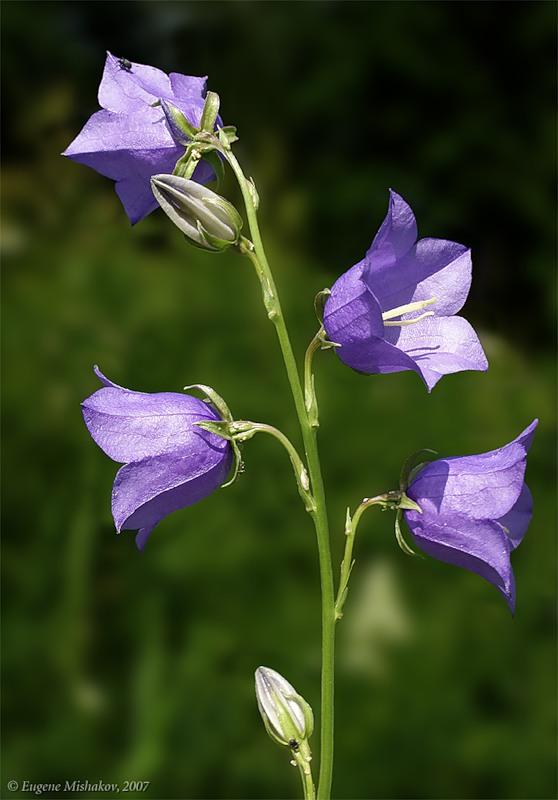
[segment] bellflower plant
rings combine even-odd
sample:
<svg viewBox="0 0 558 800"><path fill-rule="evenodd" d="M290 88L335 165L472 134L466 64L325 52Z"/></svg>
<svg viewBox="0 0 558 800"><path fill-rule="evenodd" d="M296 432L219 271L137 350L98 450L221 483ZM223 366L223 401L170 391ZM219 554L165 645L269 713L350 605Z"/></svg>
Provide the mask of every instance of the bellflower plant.
<svg viewBox="0 0 558 800"><path fill-rule="evenodd" d="M247 178L233 150L237 129L220 124L218 94L205 91L205 79L165 72L108 55L99 93L102 110L95 114L64 154L117 181L117 191L131 220L135 223L159 205L188 242L214 254L230 247L249 260L261 285L264 308L276 331L301 435L304 455L281 431L264 422L234 419L223 399L206 385L187 386L203 391L206 399L170 392L150 394L124 389L95 370L103 386L83 402L83 417L93 439L108 456L122 465L113 484L112 509L117 531L135 529L140 550L156 524L166 516L211 495L232 473L231 483L240 472L240 449L258 432L273 436L289 456L300 497L315 527L322 594L320 738L319 774L316 787L311 769L313 716L310 706L278 672L265 666L256 670L256 700L269 735L290 752L290 763L299 768L305 800L330 800L334 742L334 666L336 625L343 617L354 561L353 552L358 525L366 509L375 506L395 511L395 538L404 552L414 554L400 524L405 519L414 545L429 555L476 572L497 587L513 611L516 593L509 555L524 536L532 515L532 499L524 480L527 455L537 420L508 445L482 455L434 459L432 451L421 451L406 459L397 489L362 501L353 512L347 508L344 531L345 550L335 591L326 500L317 441L319 418L313 359L319 351L333 349L342 362L365 374L417 371L429 391L445 375L466 370L486 371L487 364L481 343L469 323L457 315L467 298L471 280L471 254L466 246L442 239L418 239L415 217L408 203L391 191L388 213L364 258L314 299L321 325L307 348L302 375L294 354L271 268L266 257L257 219L259 197L254 181ZM230 201L201 185L214 174L217 179L229 167L241 191L248 235L242 235L242 217Z"/></svg>
<svg viewBox="0 0 558 800"><path fill-rule="evenodd" d="M116 474L112 496L112 512L117 533L123 530L137 530L136 543L141 550L157 523L176 510L192 505L211 494L223 484L232 465L232 448L228 441L199 427L197 423L220 420L221 416L211 404L191 395L168 392L151 394L128 390L112 382L95 367L96 374L104 386L81 403L84 421L94 441L114 461L124 464Z"/></svg>
<svg viewBox="0 0 558 800"><path fill-rule="evenodd" d="M62 154L75 161L86 165L116 182L116 191L131 222L136 223L158 207L150 186L150 178L155 174L172 172L176 163L185 152L185 146L173 121L172 111L177 108L195 129L200 126L206 94L206 78L172 73L168 75L154 67L136 63L107 53L104 70L98 93L98 99L101 109L92 115L82 130ZM214 171L204 162L200 162L194 174L194 179L203 184L212 178Z"/></svg>
<svg viewBox="0 0 558 800"><path fill-rule="evenodd" d="M417 227L415 217L409 205L395 191L391 191L388 212L365 257L336 281L325 304L323 323L328 338L338 345L335 352L343 362L357 371L368 373L388 373L410 370L417 372L430 391L443 375L466 370L486 370L488 366L482 347L474 330L464 318L454 315L461 309L468 295L471 282L471 251L463 245L442 239L425 238L417 241Z"/></svg>
<svg viewBox="0 0 558 800"><path fill-rule="evenodd" d="M420 469L406 490L407 496L421 508L404 510L404 516L414 541L420 549L440 560L466 568L480 575L495 586L503 594L512 612L515 608L515 583L509 555L520 543L528 527L532 514L532 498L524 479L527 456L538 420L534 420L515 440L505 446L483 454L435 460Z"/></svg>

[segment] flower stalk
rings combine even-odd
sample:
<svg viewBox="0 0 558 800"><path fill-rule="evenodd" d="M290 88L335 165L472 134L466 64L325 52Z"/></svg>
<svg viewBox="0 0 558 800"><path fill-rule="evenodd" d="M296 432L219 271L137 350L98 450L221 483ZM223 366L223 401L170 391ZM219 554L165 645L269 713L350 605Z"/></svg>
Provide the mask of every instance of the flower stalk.
<svg viewBox="0 0 558 800"><path fill-rule="evenodd" d="M238 161L230 149L225 149L224 154L236 177L244 200L253 249L241 242L240 248L251 260L261 281L267 313L275 327L302 435L315 507L311 513L316 531L319 559L322 606L322 639L320 765L317 800L329 800L331 794L334 742L334 658L335 636L335 598L330 546L330 538L324 487L318 450L316 429L307 410L301 380L271 269L267 260L259 229L253 190Z"/></svg>

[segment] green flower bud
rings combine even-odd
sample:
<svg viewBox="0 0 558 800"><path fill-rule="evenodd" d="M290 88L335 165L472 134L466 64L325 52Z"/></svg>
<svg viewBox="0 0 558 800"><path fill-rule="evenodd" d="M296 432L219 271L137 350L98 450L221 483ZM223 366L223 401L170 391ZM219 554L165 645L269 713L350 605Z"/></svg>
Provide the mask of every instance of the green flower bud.
<svg viewBox="0 0 558 800"><path fill-rule="evenodd" d="M313 713L308 703L299 695L291 684L277 672L272 669L260 666L256 671L255 676L256 696L259 710L268 733L273 740L280 744L296 749L311 736L313 728Z"/></svg>
<svg viewBox="0 0 558 800"><path fill-rule="evenodd" d="M174 175L163 174L151 177L151 187L156 200L167 215L195 246L214 252L220 252L239 241L242 224L242 219L234 206L222 197L206 187L194 181Z"/></svg>

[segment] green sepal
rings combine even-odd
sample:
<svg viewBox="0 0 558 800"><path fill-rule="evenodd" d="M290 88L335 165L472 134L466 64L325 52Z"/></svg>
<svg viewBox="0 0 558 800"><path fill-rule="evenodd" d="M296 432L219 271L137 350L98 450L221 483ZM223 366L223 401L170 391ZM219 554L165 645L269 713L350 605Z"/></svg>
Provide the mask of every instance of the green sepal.
<svg viewBox="0 0 558 800"><path fill-rule="evenodd" d="M423 557L418 553L412 549L405 539L401 527L401 522L403 515L402 510L399 509L396 513L395 522L395 534L397 542L402 551L407 555L417 557Z"/></svg>
<svg viewBox="0 0 558 800"><path fill-rule="evenodd" d="M233 462L230 474L230 476L226 482L221 485L221 488L226 488L232 485L244 470L244 463L242 459L240 449L237 443L232 439L231 444L233 451Z"/></svg>
<svg viewBox="0 0 558 800"><path fill-rule="evenodd" d="M202 249L208 249L217 252L222 252L236 243L224 240L209 233L198 219L196 226L199 234L205 241L207 246L206 247L194 241L191 242L195 246Z"/></svg>
<svg viewBox="0 0 558 800"><path fill-rule="evenodd" d="M208 91L206 96L203 110L200 122L200 128L205 131L209 132L213 132L218 114L220 105L220 99L218 94L214 92Z"/></svg>
<svg viewBox="0 0 558 800"><path fill-rule="evenodd" d="M193 384L183 387L185 392L190 389L197 389L206 395L206 400L212 404L222 417L222 421L231 422L233 421L233 417L227 404L223 398L213 388L203 384Z"/></svg>
<svg viewBox="0 0 558 800"><path fill-rule="evenodd" d="M398 502L398 508L402 510L412 510L422 514L422 508L414 501L405 494L405 492L401 492L400 498Z"/></svg>
<svg viewBox="0 0 558 800"><path fill-rule="evenodd" d="M225 150L230 150L231 146L234 142L238 141L237 131L236 127L232 126L225 126L218 129L218 137L220 142Z"/></svg>
<svg viewBox="0 0 558 800"><path fill-rule="evenodd" d="M181 110L171 102L165 99L162 99L156 104L161 106L165 115L168 125L175 140L182 144L186 144L197 135L198 129L189 121Z"/></svg>
<svg viewBox="0 0 558 800"><path fill-rule="evenodd" d="M323 315L326 301L331 294L331 290L329 288L325 288L316 294L314 301L314 308L316 316L321 326L323 323Z"/></svg>
<svg viewBox="0 0 558 800"><path fill-rule="evenodd" d="M411 481L425 464L434 459L439 454L431 449L420 449L406 459L402 466L400 476L400 490L404 493Z"/></svg>
<svg viewBox="0 0 558 800"><path fill-rule="evenodd" d="M207 205L211 206L212 205L223 210L227 213L229 219L228 220L231 225L238 230L238 238L240 238L240 231L243 225L243 220L240 214L234 205L220 196L215 196L207 201Z"/></svg>
<svg viewBox="0 0 558 800"><path fill-rule="evenodd" d="M209 432L231 441L233 437L229 430L230 422L223 420L219 421L207 420L203 420L195 423L195 425Z"/></svg>

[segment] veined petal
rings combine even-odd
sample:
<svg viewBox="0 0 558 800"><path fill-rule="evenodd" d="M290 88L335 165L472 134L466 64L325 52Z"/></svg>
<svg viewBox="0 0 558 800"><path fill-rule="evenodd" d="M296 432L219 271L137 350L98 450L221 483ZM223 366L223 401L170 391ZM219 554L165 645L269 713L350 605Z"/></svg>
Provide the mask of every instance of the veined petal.
<svg viewBox="0 0 558 800"><path fill-rule="evenodd" d="M413 247L417 238L417 227L415 217L411 208L397 193L390 189L388 212L371 245L365 257L366 262L376 268L391 266Z"/></svg>
<svg viewBox="0 0 558 800"><path fill-rule="evenodd" d="M461 514L476 519L501 520L516 504L523 490L527 454L538 421L534 420L512 443L501 448L482 454L460 457L452 457L431 462L422 469L407 490L408 496L419 504L424 514L435 515Z"/></svg>
<svg viewBox="0 0 558 800"><path fill-rule="evenodd" d="M417 372L422 378L421 373L415 362L401 350L381 338L372 336L363 341L348 342L339 348L335 348L335 352L342 361L353 369L366 374L387 374L410 370Z"/></svg>
<svg viewBox="0 0 558 800"><path fill-rule="evenodd" d="M443 375L468 370L486 371L488 363L480 342L473 328L463 317L430 317L416 324L403 327L386 329L385 339L405 353L415 362L430 391Z"/></svg>
<svg viewBox="0 0 558 800"><path fill-rule="evenodd" d="M527 485L525 483L518 499L515 504L507 514L497 520L504 528L510 542L512 549L515 549L521 542L526 532L531 520L533 512L533 501L531 493Z"/></svg>
<svg viewBox="0 0 558 800"><path fill-rule="evenodd" d="M491 583L503 594L513 614L515 606L515 582L510 560L511 545L506 535L498 524L490 520L474 520L462 515L454 514L442 514L432 517L425 511L421 514L409 511L404 513L413 539L418 547L429 555L441 561L465 568L481 576Z"/></svg>
<svg viewBox="0 0 558 800"><path fill-rule="evenodd" d="M470 249L460 244L442 239L424 238L398 260L396 264L383 264L373 258L369 259L363 278L378 299L383 311L417 301L435 298L435 302L430 309L438 316L449 316L458 312L464 304L470 290L472 269ZM407 314L402 318L411 318L413 314Z"/></svg>
<svg viewBox="0 0 558 800"><path fill-rule="evenodd" d="M116 180L130 173L125 167L127 162L121 155L136 152L145 154L143 158L152 159L157 158L157 153L162 150L172 150L178 153L177 158L184 151L184 147L178 147L170 133L162 109L145 107L135 112L125 115L102 110L93 114L78 135L62 154L81 163L88 164L101 172L96 162L93 166L84 157L102 154L114 160L113 165L107 167L101 173Z"/></svg>
<svg viewBox="0 0 558 800"><path fill-rule="evenodd" d="M368 289L361 279L364 262L360 262L345 273L334 283L324 308L323 324L329 339L342 345L365 343L372 337L382 336L384 329L380 306L376 298Z"/></svg>
<svg viewBox="0 0 558 800"><path fill-rule="evenodd" d="M130 62L128 69L124 59L120 59L107 52L104 70L98 92L98 99L101 107L113 112L127 113L149 105L161 97L172 97L172 92L170 79L163 71L151 66Z"/></svg>
<svg viewBox="0 0 558 800"><path fill-rule="evenodd" d="M169 514L177 510L194 504L210 494L222 485L229 471L232 459L230 443L222 439L219 447L208 443L218 437L210 437L205 447L193 453L190 446L178 449L125 465L118 472L115 479L112 496L112 511L117 532L123 529L143 529L152 527Z"/></svg>
<svg viewBox="0 0 558 800"><path fill-rule="evenodd" d="M97 391L82 403L82 408L84 420L93 439L110 458L121 463L133 462L167 451L188 446L194 458L210 446L219 452L225 449L226 441L218 436L210 436L195 425L196 421L220 419L218 415L207 403L191 395L167 392L154 394L128 391L119 387L107 386Z"/></svg>
<svg viewBox="0 0 558 800"><path fill-rule="evenodd" d="M169 99L184 113L186 117L195 127L199 127L205 101L207 77L202 77L188 76L177 73L170 73L170 81L173 95ZM222 126L222 120L218 115L218 124Z"/></svg>

